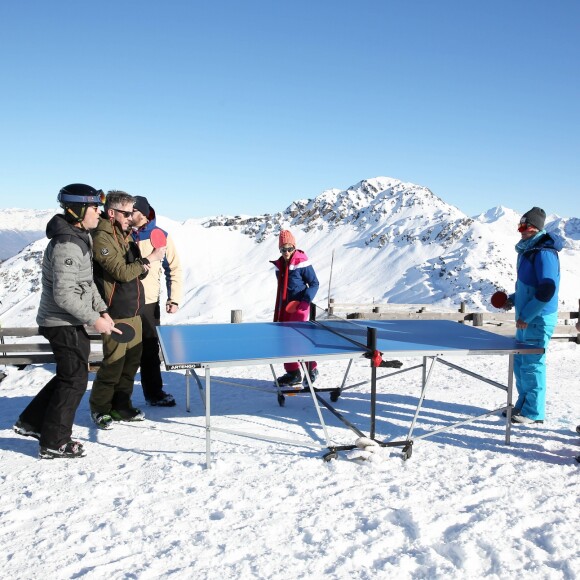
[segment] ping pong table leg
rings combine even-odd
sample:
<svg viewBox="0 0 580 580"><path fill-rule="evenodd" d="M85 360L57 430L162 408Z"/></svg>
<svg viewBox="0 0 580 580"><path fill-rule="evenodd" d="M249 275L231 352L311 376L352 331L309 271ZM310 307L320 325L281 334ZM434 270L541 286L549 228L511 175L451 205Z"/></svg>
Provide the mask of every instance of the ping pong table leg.
<svg viewBox="0 0 580 580"><path fill-rule="evenodd" d="M275 370L273 364L269 364L274 379L274 383L276 387L277 391L277 397L279 405L279 406L284 407L285 405L285 399L284 394L283 394L277 379Z"/></svg>
<svg viewBox="0 0 580 580"><path fill-rule="evenodd" d="M321 425L325 436L327 446L330 447L331 443L329 435L324 421L322 415L315 392L310 377L305 361L300 361L299 363L303 373L307 381L311 394L319 419Z"/></svg>
<svg viewBox="0 0 580 580"><path fill-rule="evenodd" d="M506 432L505 441L507 445L511 445L511 420L513 388L514 360L514 355L510 353L509 357L508 374L507 397L506 427Z"/></svg>
<svg viewBox="0 0 580 580"><path fill-rule="evenodd" d="M412 436L417 419L422 407L423 402L425 397L426 389L429 382L438 357L429 357L432 358L432 363L429 369L428 373L426 372L427 360L428 357L423 357L423 371L422 386L421 393L414 416L407 436L407 440L412 440Z"/></svg>
<svg viewBox="0 0 580 580"><path fill-rule="evenodd" d="M189 414L191 405L190 398L190 378L193 376L198 386L202 404L205 409L204 391L202 383L200 379L195 370L187 369L186 372L186 410Z"/></svg>
<svg viewBox="0 0 580 580"><path fill-rule="evenodd" d="M342 382L340 387L332 391L330 395L330 400L333 402L337 402L345 387L349 372L354 359L349 359L349 360Z"/></svg>
<svg viewBox="0 0 580 580"><path fill-rule="evenodd" d="M371 414L370 421L369 439L373 440L375 439L376 417L376 409L377 389L376 385L377 379L377 372L375 364L371 361L371 399L370 403L371 407L370 414ZM376 328L367 327L367 345L371 353L375 352L377 348L377 333Z"/></svg>
<svg viewBox="0 0 580 580"><path fill-rule="evenodd" d="M200 395L201 403L205 410L205 402L204 387L201 380L195 370L196 369L190 369L190 374L195 380L198 386L198 390ZM188 384L187 404L188 406L187 410L189 413L189 382Z"/></svg>
<svg viewBox="0 0 580 580"><path fill-rule="evenodd" d="M210 368L206 366L205 373L205 399L206 421L206 468L211 470L211 422L210 399Z"/></svg>

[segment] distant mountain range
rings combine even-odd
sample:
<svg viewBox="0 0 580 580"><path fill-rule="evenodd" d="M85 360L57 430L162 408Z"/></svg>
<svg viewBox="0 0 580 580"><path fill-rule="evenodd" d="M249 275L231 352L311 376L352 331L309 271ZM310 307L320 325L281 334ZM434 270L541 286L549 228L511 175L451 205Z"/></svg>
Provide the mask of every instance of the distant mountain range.
<svg viewBox="0 0 580 580"><path fill-rule="evenodd" d="M310 256L321 284L316 302L324 306L329 294L339 302L436 304L442 307L456 307L465 300L472 309L490 310L489 297L499 287L512 292L515 279L515 243L520 239L516 229L520 215L505 207L493 208L479 216L469 217L436 196L427 188L386 177L379 177L359 182L345 190L330 189L313 199L295 201L279 213L256 216L220 216L176 222L158 215L158 223L174 237L184 266L187 296L178 314L168 317L167 323L202 322L229 322L230 309L243 309L245 320L269 320L274 302L275 280L270 261L278 256L277 235L281 228L292 229L300 247ZM0 323L33 325L40 290L40 262L45 245L44 228L54 211L5 210L0 217L0 256L4 261L0 267ZM577 310L580 293L580 219L548 216L547 230L564 240L564 250L560 253L562 269L561 309Z"/></svg>
<svg viewBox="0 0 580 580"><path fill-rule="evenodd" d="M55 212L50 210L4 209L0 215L0 263L10 257L15 255L29 244L44 237L46 224Z"/></svg>

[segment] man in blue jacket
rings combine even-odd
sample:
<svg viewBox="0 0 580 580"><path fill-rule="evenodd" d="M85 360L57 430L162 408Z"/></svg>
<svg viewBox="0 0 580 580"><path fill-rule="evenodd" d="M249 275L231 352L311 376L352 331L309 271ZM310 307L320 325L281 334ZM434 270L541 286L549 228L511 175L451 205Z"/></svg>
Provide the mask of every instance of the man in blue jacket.
<svg viewBox="0 0 580 580"><path fill-rule="evenodd" d="M557 322L558 310L558 294L560 278L560 270L558 252L562 247L560 242L545 231L544 227L546 214L544 210L538 207L534 207L522 216L518 229L522 237L515 247L517 254L517 277L515 293L510 296L507 307L515 306L516 330L516 339L546 349ZM522 355L514 355L514 371L518 396L512 415L512 422L522 424L543 424L545 417L546 383L546 355L547 354Z"/></svg>

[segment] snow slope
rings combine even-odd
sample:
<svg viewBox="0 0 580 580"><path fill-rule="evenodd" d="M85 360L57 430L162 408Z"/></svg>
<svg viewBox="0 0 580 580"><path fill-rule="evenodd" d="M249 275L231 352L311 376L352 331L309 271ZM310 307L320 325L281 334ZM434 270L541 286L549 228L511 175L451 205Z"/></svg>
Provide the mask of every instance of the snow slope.
<svg viewBox="0 0 580 580"><path fill-rule="evenodd" d="M511 447L505 446L503 420L496 415L416 443L412 458L403 463L399 451L384 450L374 461L351 460L345 454L326 464L312 444L325 445L311 399L307 396L288 397L284 408L278 406L268 367L232 367L216 375L271 392L214 384L213 419L215 426L297 440L292 446L225 434L214 434L212 469L205 470L204 410L194 391L191 414L185 413L183 373L164 372L165 387L179 399L175 409L146 408L146 422L116 425L112 431L98 431L89 420L87 393L77 414L75 433L85 444L89 455L79 460L38 460L38 442L15 435L10 428L21 410L51 374L51 365L10 373L1 384L0 427L0 562L3 578L81 578L312 579L443 579L532 577L542 579L574 579L580 575L578 544L580 466L573 458L580 453L580 436L573 431L580 420L579 345L561 342L550 346L548 418L542 428L513 427ZM415 435L503 403L502 392L440 366L427 398ZM379 384L377 434L381 439L401 438L410 422L420 377L413 371ZM336 408L361 429L368 432L369 390L363 386L344 393ZM508 365L505 357L470 357L453 361L504 383ZM323 409L333 443L353 444L355 436ZM320 386L337 385L343 376L343 362L321 363ZM354 366L352 382L369 379L368 363L358 361ZM134 402L144 405L138 374ZM415 359L404 359L405 367L419 362Z"/></svg>
<svg viewBox="0 0 580 580"><path fill-rule="evenodd" d="M579 345L554 342L548 354L548 417L543 427L514 427L511 446L505 446L503 419L493 416L417 442L411 459L403 463L399 451L384 450L371 461L355 460L344 452L335 462L322 462L324 439L311 399L304 395L288 398L285 407L278 407L268 367L232 367L217 373L220 378L239 381L253 390L215 384L212 406L215 426L295 440L294 446L225 434L214 434L212 470L205 469L204 409L195 393L191 413L185 412L184 373L163 371L165 386L179 402L173 409L145 408L138 374L133 402L147 411L146 422L116 425L112 431L98 431L89 419L87 393L75 418L75 434L87 447L88 457L72 461L39 461L37 441L16 436L10 427L31 398L53 374L53 365L4 370L9 374L0 384L0 567L3 578L79 578L314 579L517 578L574 579L580 576L578 504L580 437L574 430L580 419ZM270 320L276 283L268 261L277 257L277 231L289 226L314 263L322 285L317 300L323 305L328 297L331 255L335 254L331 293L339 301L456 304L463 299L486 310L492 289L513 286L517 212L497 207L471 219L420 187L378 177L343 191L331 190L312 200L297 201L277 215L220 217L173 222L160 216L159 221L175 237L186 272L186 300L177 315L164 317L163 323L229 322L231 309L243 309L245 321ZM502 392L441 366L430 386L415 435L503 404ZM39 297L39 265L46 242L41 236L0 266L0 322L6 326L33 326ZM406 433L419 389L418 370L379 383L377 437L398 440ZM580 219L549 216L549 229L566 238L562 267L561 308L578 309ZM363 385L343 393L336 408L357 427L368 432L369 386ZM507 371L506 357L471 357L453 361L505 384ZM320 363L320 387L340 385L345 364ZM353 444L355 436L323 409L333 443ZM369 379L368 362L357 360L351 372L352 383ZM420 361L405 358L405 368Z"/></svg>

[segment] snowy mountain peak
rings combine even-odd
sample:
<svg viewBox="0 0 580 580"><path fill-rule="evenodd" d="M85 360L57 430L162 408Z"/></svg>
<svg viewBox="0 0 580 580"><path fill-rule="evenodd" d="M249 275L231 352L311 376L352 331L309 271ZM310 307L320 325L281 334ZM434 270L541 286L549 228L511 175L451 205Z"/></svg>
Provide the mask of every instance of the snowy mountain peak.
<svg viewBox="0 0 580 580"><path fill-rule="evenodd" d="M509 216L510 218L516 216L519 218L519 214L510 209L503 206L497 206L488 210L476 218L482 222L493 222L497 221L505 216Z"/></svg>
<svg viewBox="0 0 580 580"><path fill-rule="evenodd" d="M448 204L436 196L427 188L388 177L378 177L363 180L343 190L335 188L327 190L313 199L296 200L283 211L275 214L265 214L256 217L222 216L211 218L203 223L205 227L227 227L233 230L238 230L254 239L259 243L276 234L283 228L300 228L307 232L315 229L330 230L338 226L353 227L357 230L368 229L367 245L382 235L381 231L396 226L397 231L406 230L408 223L431 221L430 228L438 236L443 228L437 226L444 222L469 224L469 219L455 207ZM421 236L421 232L414 232L411 237Z"/></svg>

